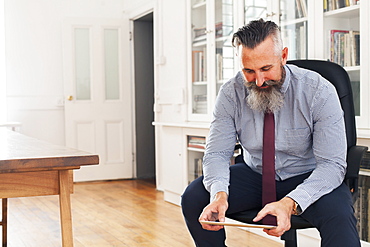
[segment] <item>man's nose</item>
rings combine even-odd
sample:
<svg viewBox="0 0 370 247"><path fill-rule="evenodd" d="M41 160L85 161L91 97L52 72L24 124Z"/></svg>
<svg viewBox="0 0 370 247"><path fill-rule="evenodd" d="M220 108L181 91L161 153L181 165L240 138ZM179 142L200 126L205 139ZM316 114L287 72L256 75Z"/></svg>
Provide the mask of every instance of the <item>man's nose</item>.
<svg viewBox="0 0 370 247"><path fill-rule="evenodd" d="M259 88L260 87L264 84L265 81L263 73L256 73L256 79L255 77L256 84Z"/></svg>

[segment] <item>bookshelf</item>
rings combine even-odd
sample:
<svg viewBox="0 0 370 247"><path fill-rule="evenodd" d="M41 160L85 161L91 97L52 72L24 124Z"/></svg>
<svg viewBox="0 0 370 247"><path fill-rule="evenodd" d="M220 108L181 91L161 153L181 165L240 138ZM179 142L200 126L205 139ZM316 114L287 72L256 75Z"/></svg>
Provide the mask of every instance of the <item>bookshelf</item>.
<svg viewBox="0 0 370 247"><path fill-rule="evenodd" d="M334 1L324 0L323 17L324 38L328 42L325 51L325 58L331 61L339 64L345 68L350 76L354 97L356 119L357 123L357 127L362 127L364 122L363 95L366 89L362 79L366 80L362 74L361 68L362 66L361 56L363 45L361 45L361 35L364 28L361 25L361 5L359 1Z"/></svg>
<svg viewBox="0 0 370 247"><path fill-rule="evenodd" d="M231 45L231 35L240 27L251 20L262 18L274 21L280 25L282 32L284 45L289 48L289 59L311 59L332 60L343 65L351 79L355 103L356 119L358 138L370 140L370 85L370 50L367 46L370 32L370 2L364 0L354 2L344 1L348 5L343 5L343 0L330 0L331 4L329 9L328 0L309 1L304 0L186 0L188 12L186 17L187 27L187 95L186 110L183 123L165 123L159 132L158 139L169 139L159 142L166 158L163 162L163 169L168 176L164 176L165 199L178 204L182 191L191 181L201 174L199 167L205 149L188 145L193 137L200 137L206 140L212 115L212 111L220 86L233 76L239 69L238 61L234 56L234 51ZM361 174L361 195L356 206L356 213L367 214L364 210L358 209L369 207L370 171L362 169ZM369 241L368 225L363 223L369 219L361 216L360 224L363 240ZM338 37L344 41L338 44L338 39L332 30L340 30L345 31L343 37ZM175 147L173 139L177 136L181 139L181 145L174 151ZM167 161L167 152L172 154L171 159ZM174 160L182 165L174 167ZM343 57L337 58L337 53L342 53ZM170 176L176 173L176 179ZM333 38L337 39L335 47Z"/></svg>

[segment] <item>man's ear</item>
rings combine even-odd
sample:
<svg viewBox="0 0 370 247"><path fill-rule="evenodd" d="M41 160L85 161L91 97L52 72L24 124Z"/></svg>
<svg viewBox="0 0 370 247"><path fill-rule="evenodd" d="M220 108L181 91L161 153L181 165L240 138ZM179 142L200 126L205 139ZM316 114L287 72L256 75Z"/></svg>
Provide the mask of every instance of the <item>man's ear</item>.
<svg viewBox="0 0 370 247"><path fill-rule="evenodd" d="M241 52L241 50L239 50L243 47L240 45L236 46L234 46L235 56L238 57Z"/></svg>
<svg viewBox="0 0 370 247"><path fill-rule="evenodd" d="M286 46L282 51L282 65L285 65L287 61L288 57L288 49Z"/></svg>

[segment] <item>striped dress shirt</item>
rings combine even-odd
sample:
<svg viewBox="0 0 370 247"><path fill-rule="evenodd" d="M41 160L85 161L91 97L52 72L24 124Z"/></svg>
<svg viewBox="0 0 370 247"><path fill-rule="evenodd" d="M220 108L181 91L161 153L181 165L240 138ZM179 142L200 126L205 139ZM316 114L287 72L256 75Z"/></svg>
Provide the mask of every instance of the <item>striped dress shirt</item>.
<svg viewBox="0 0 370 247"><path fill-rule="evenodd" d="M291 65L285 65L286 77L281 90L284 95L284 103L281 109L275 113L275 143L276 155L275 160L276 180L283 180L312 171L311 176L287 195L296 201L303 211L322 196L329 193L343 182L346 170L346 151L347 147L343 114L337 94L333 85L317 73ZM239 142L243 148L244 160L251 169L262 174L262 162L263 112L252 110L246 102L246 98L248 94L240 71L236 76L222 86L218 95L215 106L205 153L203 160L204 178L204 185L211 195L211 200L217 192L224 191L228 193L229 179L229 162L233 154L235 143Z"/></svg>

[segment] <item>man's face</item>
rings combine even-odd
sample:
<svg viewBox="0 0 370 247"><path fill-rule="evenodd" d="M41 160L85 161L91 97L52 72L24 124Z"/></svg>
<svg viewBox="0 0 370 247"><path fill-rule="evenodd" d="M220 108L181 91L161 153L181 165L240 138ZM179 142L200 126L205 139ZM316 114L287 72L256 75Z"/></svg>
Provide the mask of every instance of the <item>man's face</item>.
<svg viewBox="0 0 370 247"><path fill-rule="evenodd" d="M250 49L239 45L238 51L241 61L241 68L246 82L245 84L249 92L248 102L252 109L263 111L275 111L281 108L283 100L283 96L279 90L284 82L285 76L285 71L283 67L286 63L287 55L287 47L282 50L281 55L277 55L275 51L275 46L272 38L268 37L266 40L253 49Z"/></svg>

